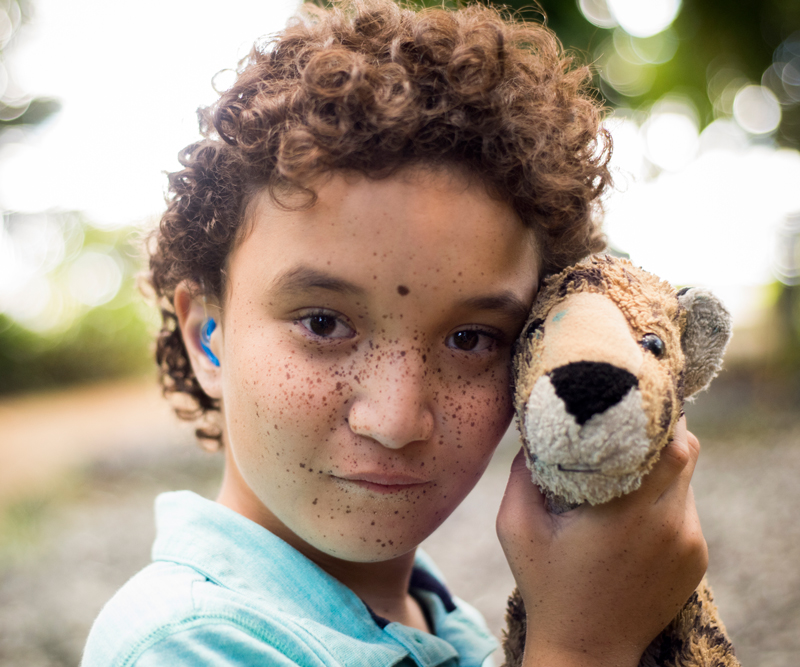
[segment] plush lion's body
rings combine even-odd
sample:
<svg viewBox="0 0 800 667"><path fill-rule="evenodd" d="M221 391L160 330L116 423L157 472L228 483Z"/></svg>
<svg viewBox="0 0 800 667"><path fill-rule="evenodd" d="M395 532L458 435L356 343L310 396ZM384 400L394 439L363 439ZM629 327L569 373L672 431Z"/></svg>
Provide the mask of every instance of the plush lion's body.
<svg viewBox="0 0 800 667"><path fill-rule="evenodd" d="M670 439L687 397L706 387L717 373L730 333L730 316L714 296L702 290L675 290L667 283L623 260L607 256L593 257L550 278L540 292L519 342L514 362L517 416L533 481L546 493L551 510L560 513L582 503L602 503L637 489ZM653 642L642 658L640 667L732 667L739 664L715 608L710 590L704 580L677 616ZM525 610L517 591L509 600L505 649L507 667L521 665L525 634Z"/></svg>

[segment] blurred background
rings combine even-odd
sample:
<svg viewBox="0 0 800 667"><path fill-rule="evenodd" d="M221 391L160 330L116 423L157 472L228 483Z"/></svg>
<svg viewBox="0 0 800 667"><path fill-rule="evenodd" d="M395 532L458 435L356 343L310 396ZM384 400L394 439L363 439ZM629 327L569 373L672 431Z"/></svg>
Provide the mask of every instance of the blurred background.
<svg viewBox="0 0 800 667"><path fill-rule="evenodd" d="M280 29L299 6L294 0L227 0L224 10L209 0L141 0L132 4L96 0L0 0L0 541L0 666L77 665L91 620L120 584L146 563L153 534L152 499L161 490L188 488L213 496L222 461L195 446L190 428L177 424L159 395L151 360L151 340L159 322L136 288L144 238L161 214L167 172L178 168L177 151L197 137L195 111L231 81L231 69L257 38ZM607 125L614 136L615 191L606 200L606 230L615 249L677 285L703 285L719 293L734 315L735 333L724 371L710 391L688 409L690 425L705 445L694 487L711 553L710 579L744 665L787 667L800 663L800 368L800 3L794 0L543 0L535 9L527 2L508 3L527 19L546 20L576 57L595 66L597 89L610 108ZM444 568L456 593L479 606L499 634L505 598L513 583L494 536L493 521L518 438L511 431L477 490L426 546Z"/></svg>

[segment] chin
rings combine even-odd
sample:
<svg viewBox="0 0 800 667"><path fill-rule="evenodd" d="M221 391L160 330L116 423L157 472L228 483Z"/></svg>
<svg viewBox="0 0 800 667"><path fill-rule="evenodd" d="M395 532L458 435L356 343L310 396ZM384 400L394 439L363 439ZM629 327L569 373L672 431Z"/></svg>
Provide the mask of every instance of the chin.
<svg viewBox="0 0 800 667"><path fill-rule="evenodd" d="M370 530L365 530L362 526L354 527L339 526L336 535L320 534L308 537L305 541L319 551L336 558L352 562L373 563L388 561L402 556L414 550L435 528L423 533L400 533L396 530L392 531L386 529L386 526L368 526Z"/></svg>

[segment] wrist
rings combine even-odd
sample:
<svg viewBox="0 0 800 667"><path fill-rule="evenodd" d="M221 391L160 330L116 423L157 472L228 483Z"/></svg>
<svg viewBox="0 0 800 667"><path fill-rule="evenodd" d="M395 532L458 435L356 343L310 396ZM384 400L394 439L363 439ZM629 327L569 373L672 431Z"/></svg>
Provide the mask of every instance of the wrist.
<svg viewBox="0 0 800 667"><path fill-rule="evenodd" d="M542 638L538 640L532 639L529 633L525 646L522 667L637 667L642 653L632 646L621 643L601 646L597 645L581 646L580 640L576 640L572 645L560 645Z"/></svg>

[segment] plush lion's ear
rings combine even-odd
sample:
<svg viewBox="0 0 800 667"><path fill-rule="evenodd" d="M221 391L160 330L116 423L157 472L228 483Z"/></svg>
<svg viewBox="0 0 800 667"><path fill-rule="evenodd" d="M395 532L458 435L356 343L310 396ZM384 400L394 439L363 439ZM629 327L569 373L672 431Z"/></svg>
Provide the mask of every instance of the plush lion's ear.
<svg viewBox="0 0 800 667"><path fill-rule="evenodd" d="M683 288L678 293L678 299L687 312L686 327L682 335L681 344L686 360L685 387L685 398L706 388L721 369L723 355L731 336L732 324L730 314L717 297L707 290L695 288Z"/></svg>

